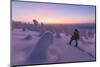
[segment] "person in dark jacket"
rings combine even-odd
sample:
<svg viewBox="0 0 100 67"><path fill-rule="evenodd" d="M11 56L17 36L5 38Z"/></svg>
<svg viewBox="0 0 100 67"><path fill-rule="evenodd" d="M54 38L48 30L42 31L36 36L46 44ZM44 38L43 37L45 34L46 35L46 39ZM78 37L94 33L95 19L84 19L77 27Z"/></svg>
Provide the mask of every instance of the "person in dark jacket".
<svg viewBox="0 0 100 67"><path fill-rule="evenodd" d="M72 41L75 40L76 44L75 43L76 48L78 45L79 35L79 31L76 29L75 29L70 40L69 44L71 45Z"/></svg>

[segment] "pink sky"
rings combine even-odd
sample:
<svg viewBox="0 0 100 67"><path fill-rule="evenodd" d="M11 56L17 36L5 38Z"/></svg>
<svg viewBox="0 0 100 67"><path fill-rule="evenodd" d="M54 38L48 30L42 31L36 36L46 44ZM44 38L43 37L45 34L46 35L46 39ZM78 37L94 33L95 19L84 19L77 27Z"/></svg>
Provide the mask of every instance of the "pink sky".
<svg viewBox="0 0 100 67"><path fill-rule="evenodd" d="M68 5L53 4L37 3L21 2L12 2L12 20L25 22L29 23L33 23L32 22L33 19L37 19L39 22L39 23L43 22L45 24L67 24L82 23L95 23L95 7L93 6L84 6Z"/></svg>

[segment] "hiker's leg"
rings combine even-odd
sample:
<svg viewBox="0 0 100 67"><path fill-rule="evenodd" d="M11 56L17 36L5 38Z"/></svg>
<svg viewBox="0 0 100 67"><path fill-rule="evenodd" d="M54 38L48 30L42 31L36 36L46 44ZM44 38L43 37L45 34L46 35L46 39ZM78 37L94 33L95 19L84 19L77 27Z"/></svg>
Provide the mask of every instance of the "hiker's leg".
<svg viewBox="0 0 100 67"><path fill-rule="evenodd" d="M74 40L76 41L76 48L78 45L78 40Z"/></svg>
<svg viewBox="0 0 100 67"><path fill-rule="evenodd" d="M69 44L71 45L71 44L73 40L71 37Z"/></svg>

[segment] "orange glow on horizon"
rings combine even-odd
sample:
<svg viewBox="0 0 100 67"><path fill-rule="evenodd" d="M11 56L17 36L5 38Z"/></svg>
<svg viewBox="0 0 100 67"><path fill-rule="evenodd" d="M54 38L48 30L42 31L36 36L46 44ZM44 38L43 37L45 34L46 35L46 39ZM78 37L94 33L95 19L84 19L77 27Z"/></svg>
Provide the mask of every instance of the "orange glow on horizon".
<svg viewBox="0 0 100 67"><path fill-rule="evenodd" d="M41 23L48 24L79 24L91 22L90 23L92 22L93 24L95 21L95 19L94 18L90 19L87 19L83 18L85 19L81 18L77 19L79 18L70 18L58 19L52 18L48 18L38 17L40 18L36 17L36 19L39 23L43 22ZM21 18L19 17L18 19L17 17L15 21L17 21L17 18L19 22L20 21L28 23L33 23L33 21L31 20L35 19L31 17L27 17Z"/></svg>
<svg viewBox="0 0 100 67"><path fill-rule="evenodd" d="M32 3L16 2L12 2L12 19L15 21L20 21L20 22L33 24L33 20L36 19L39 23L43 22L41 23L48 24L78 24L91 23L95 23L95 7L86 6L82 6L68 5L51 4L47 4L43 3L45 4L41 3L42 4L38 3Z"/></svg>

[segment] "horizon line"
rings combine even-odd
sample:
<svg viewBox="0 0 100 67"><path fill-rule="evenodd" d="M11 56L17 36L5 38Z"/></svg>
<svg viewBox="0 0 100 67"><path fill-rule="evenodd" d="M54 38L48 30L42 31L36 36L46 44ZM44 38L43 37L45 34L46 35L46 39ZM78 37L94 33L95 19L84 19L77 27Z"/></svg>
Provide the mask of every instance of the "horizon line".
<svg viewBox="0 0 100 67"><path fill-rule="evenodd" d="M89 22L81 23L47 23L43 22L45 23L41 22L42 23L39 22L38 21L39 24L44 23L42 24L49 25L47 24L53 25L51 24L58 25L69 24L67 25L71 24L69 25L78 24L96 24L96 22L92 22L88 23ZM31 22L19 21L12 20L12 22L20 22L24 24L34 24L34 22Z"/></svg>

